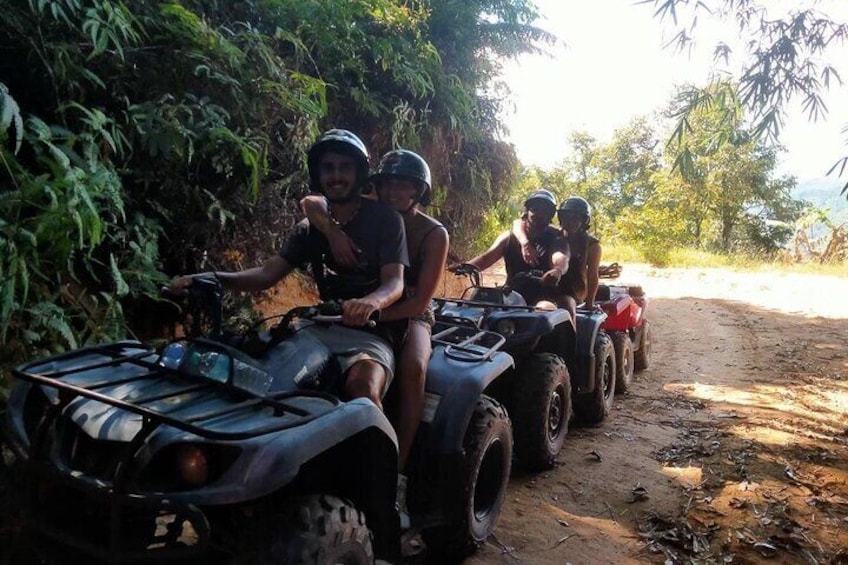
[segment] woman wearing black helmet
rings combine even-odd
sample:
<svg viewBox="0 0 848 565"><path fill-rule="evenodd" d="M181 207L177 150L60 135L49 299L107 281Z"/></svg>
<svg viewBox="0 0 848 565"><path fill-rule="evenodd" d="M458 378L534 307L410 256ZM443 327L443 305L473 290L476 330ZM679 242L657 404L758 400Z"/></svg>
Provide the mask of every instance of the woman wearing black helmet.
<svg viewBox="0 0 848 565"><path fill-rule="evenodd" d="M407 237L410 266L405 272L405 297L382 311L381 320L388 321L408 320L398 363L401 412L398 424L399 469L403 472L423 412L424 400L424 382L431 351L431 330L434 320L430 305L446 261L449 239L446 229L436 220L418 209L430 203L431 175L427 162L416 153L406 150L395 150L385 154L371 178L380 201L390 205L402 215ZM345 233L343 227L333 222L328 212L327 201L320 196L310 195L301 200L303 210L310 222L330 239L337 262L344 263L356 260L357 248Z"/></svg>
<svg viewBox="0 0 848 565"><path fill-rule="evenodd" d="M560 289L575 302L583 302L586 308L593 308L599 280L598 272L602 254L602 248L598 238L589 233L591 225L591 206L584 198L573 196L564 201L557 211L558 220L567 237L571 251L571 256L568 270L560 282Z"/></svg>

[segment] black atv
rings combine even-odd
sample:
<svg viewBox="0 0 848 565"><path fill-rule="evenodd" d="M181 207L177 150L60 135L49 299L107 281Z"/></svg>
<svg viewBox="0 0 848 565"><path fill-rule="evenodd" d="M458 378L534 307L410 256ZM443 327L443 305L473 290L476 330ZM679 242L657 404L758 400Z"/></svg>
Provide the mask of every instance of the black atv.
<svg viewBox="0 0 848 565"><path fill-rule="evenodd" d="M305 324L336 323L341 319L321 307L294 308L268 331L222 336L217 326L208 336L177 340L158 350L136 341L122 341L78 350L17 366L6 415L6 441L14 453L23 529L17 547L35 548L39 557L49 562L147 562L196 558L205 562L244 563L373 563L375 557L396 563L400 555L400 518L396 507L397 447L395 432L384 414L369 399L340 399L340 372L323 344L316 340L308 347L294 347L291 338ZM420 529L434 550L456 557L476 548L491 533L501 509L510 472L513 432L505 409L483 392L514 363L500 348L504 338L491 332L442 323L433 335L434 349L427 380L427 409L410 462L407 502L413 526ZM189 293L212 310L213 326L220 323L221 289L214 279L196 278Z"/></svg>
<svg viewBox="0 0 848 565"><path fill-rule="evenodd" d="M438 319L471 325L502 334L507 339L504 349L516 359L516 369L510 373L511 378L500 380L493 394L506 405L513 422L517 453L524 464L533 469L541 469L552 466L563 444L573 409L576 420L582 423L595 424L604 420L611 411L615 387L615 361L610 340L600 327L606 316L602 311L578 309L575 324L571 322L569 313L566 309L544 310L527 304L524 295L535 297L541 284L541 270L516 275L511 286L482 286L480 269L470 264L463 264L453 269L455 274L467 277L470 283L460 298L435 299Z"/></svg>
<svg viewBox="0 0 848 565"><path fill-rule="evenodd" d="M522 294L512 287L485 287L480 284L480 271L474 265L462 264L452 270L456 275L468 277L470 285L459 298L435 298L435 310L437 319L446 323L457 324L497 332L506 338L504 349L514 357L516 366L506 379L500 379L493 388L492 394L507 406L513 425L517 458L524 466L533 470L549 468L553 465L564 443L572 413L572 382L561 352L574 349L575 340L574 329L569 312L565 309L543 310L528 305ZM531 285L539 279L537 272L517 277L521 284Z"/></svg>

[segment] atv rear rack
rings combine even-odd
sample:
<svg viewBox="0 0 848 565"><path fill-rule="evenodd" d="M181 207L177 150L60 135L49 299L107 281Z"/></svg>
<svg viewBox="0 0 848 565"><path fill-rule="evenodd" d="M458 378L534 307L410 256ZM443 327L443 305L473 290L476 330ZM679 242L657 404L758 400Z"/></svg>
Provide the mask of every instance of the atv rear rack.
<svg viewBox="0 0 848 565"><path fill-rule="evenodd" d="M471 325L460 323L449 323L440 319L434 328L434 332L431 338L432 343L445 346L445 356L458 361L477 362L490 360L506 341L504 337L494 332L479 329Z"/></svg>
<svg viewBox="0 0 848 565"><path fill-rule="evenodd" d="M35 439L42 439L52 423L74 399L83 397L140 415L142 419L142 430L133 441L141 441L160 425L164 424L211 440L243 440L303 425L328 412L341 403L332 395L316 391L283 392L265 397L221 383L186 374L160 365L158 353L154 349L135 341L123 341L78 350L17 367L12 371L15 377L38 385L55 389L58 393L58 401L54 402L44 419L39 424ZM177 417L171 414L183 406L179 401L167 409L154 409L145 405L205 390L232 399L232 403L223 406L213 407L189 417ZM151 393L128 400L104 394L103 389L145 380L168 379L170 383L179 385L176 390ZM234 431L223 431L211 428L219 418L253 414L261 412L263 420L271 416L282 421L248 430ZM306 397L324 400L323 407L309 407L295 406L291 401ZM94 371L103 373L89 375L90 380L83 384L66 382L67 378ZM60 363L62 368L50 369ZM295 416L294 421L284 416Z"/></svg>

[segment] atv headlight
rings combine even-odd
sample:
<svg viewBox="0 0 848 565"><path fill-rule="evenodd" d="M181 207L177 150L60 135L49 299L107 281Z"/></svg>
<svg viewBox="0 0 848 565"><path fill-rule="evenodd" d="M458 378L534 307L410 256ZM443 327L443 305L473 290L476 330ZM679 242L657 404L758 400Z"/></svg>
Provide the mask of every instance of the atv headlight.
<svg viewBox="0 0 848 565"><path fill-rule="evenodd" d="M176 454L176 461L180 478L187 484L191 486L199 486L205 483L209 477L209 463L207 451L204 447L190 444L183 444L178 447Z"/></svg>
<svg viewBox="0 0 848 565"><path fill-rule="evenodd" d="M509 337L515 334L516 330L516 324L514 320L510 319L503 319L496 324L495 331L505 337Z"/></svg>
<svg viewBox="0 0 848 565"><path fill-rule="evenodd" d="M162 449L144 469L139 477L139 484L141 489L169 492L190 490L203 487L216 481L225 473L240 455L241 449L235 446L207 443L184 443L180 442Z"/></svg>

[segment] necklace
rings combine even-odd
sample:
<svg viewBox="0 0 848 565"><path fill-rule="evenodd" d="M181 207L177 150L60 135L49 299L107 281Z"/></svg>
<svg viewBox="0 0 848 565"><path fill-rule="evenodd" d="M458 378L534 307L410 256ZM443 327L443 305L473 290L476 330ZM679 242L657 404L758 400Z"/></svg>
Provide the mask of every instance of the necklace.
<svg viewBox="0 0 848 565"><path fill-rule="evenodd" d="M328 200L328 212L331 219L337 226L342 227L346 226L349 223L356 217L360 209L361 205L361 198L357 198L356 207L350 215L345 221L341 221L336 218L333 209L332 205Z"/></svg>

